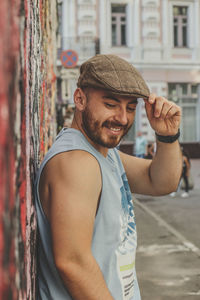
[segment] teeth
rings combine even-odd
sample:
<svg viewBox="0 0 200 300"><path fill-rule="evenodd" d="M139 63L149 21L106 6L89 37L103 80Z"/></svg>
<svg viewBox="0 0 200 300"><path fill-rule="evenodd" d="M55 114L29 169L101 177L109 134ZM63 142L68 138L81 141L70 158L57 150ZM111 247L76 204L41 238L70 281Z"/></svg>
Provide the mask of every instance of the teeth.
<svg viewBox="0 0 200 300"><path fill-rule="evenodd" d="M122 130L119 128L111 128L111 130L116 131L116 132Z"/></svg>

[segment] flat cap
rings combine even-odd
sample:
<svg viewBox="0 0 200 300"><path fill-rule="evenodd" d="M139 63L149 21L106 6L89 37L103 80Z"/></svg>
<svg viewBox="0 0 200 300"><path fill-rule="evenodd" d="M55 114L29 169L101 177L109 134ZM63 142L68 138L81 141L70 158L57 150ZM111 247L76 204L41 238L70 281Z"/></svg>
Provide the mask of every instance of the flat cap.
<svg viewBox="0 0 200 300"><path fill-rule="evenodd" d="M80 71L80 75L77 84L77 86L81 88L88 87L103 89L122 96L134 96L140 98L147 98L150 93L148 87L138 70L125 60L115 55L108 54L108 55L99 54L84 62L81 66Z"/></svg>

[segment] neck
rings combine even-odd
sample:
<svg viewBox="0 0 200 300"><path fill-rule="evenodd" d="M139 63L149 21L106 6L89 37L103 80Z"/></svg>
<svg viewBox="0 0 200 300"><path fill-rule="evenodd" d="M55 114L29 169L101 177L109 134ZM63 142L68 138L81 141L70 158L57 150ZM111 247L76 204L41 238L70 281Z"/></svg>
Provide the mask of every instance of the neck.
<svg viewBox="0 0 200 300"><path fill-rule="evenodd" d="M73 128L78 130L82 132L83 133L81 129L80 121L79 123L77 119L80 119L78 118L77 117L75 112L74 117L72 121L71 128Z"/></svg>

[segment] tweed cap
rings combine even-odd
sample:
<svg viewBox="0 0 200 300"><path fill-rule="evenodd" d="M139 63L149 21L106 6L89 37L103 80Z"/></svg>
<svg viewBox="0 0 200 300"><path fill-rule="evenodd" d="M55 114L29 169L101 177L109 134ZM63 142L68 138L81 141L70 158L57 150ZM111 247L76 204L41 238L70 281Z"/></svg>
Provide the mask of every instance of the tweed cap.
<svg viewBox="0 0 200 300"><path fill-rule="evenodd" d="M77 84L77 86L81 88L88 87L103 89L111 92L118 95L123 96L134 96L140 98L147 98L150 93L148 88L144 80L138 71L129 63L123 59L115 55L110 54L106 55L99 54L91 58L82 64L80 70L80 75Z"/></svg>

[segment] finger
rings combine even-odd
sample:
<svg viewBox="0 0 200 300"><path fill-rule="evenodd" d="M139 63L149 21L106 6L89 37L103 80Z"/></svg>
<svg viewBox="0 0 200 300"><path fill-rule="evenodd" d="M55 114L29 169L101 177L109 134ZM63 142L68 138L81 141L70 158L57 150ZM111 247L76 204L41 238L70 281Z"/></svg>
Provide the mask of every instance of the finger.
<svg viewBox="0 0 200 300"><path fill-rule="evenodd" d="M155 99L154 106L154 117L156 118L160 118L164 103L164 98L162 97L158 97Z"/></svg>
<svg viewBox="0 0 200 300"><path fill-rule="evenodd" d="M148 101L150 104L154 104L156 99L156 94L152 93L151 93L148 99Z"/></svg>
<svg viewBox="0 0 200 300"><path fill-rule="evenodd" d="M153 118L153 105L152 105L148 102L145 101L145 108L147 116L149 120Z"/></svg>
<svg viewBox="0 0 200 300"><path fill-rule="evenodd" d="M176 116L180 117L181 115L181 111L180 107L176 106L178 105L173 105L168 111L166 115L166 118L170 118L174 116Z"/></svg>
<svg viewBox="0 0 200 300"><path fill-rule="evenodd" d="M167 101L163 103L162 110L160 114L160 118L164 120L166 117L167 119L167 115L169 111L170 111L174 104L173 102Z"/></svg>

